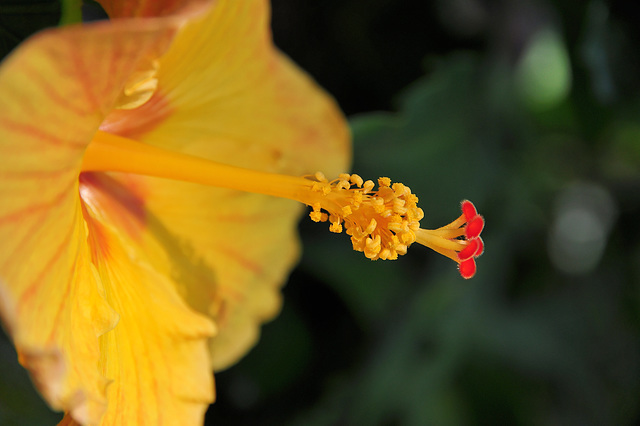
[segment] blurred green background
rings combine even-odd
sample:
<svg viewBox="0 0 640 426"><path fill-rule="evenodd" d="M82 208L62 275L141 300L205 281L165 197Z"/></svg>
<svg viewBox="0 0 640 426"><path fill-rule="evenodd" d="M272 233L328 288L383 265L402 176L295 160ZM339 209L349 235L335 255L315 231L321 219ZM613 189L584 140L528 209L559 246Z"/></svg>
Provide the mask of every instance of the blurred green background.
<svg viewBox="0 0 640 426"><path fill-rule="evenodd" d="M478 275L468 282L460 278L453 262L417 245L396 262L372 262L351 250L347 236L330 234L325 227L305 220L300 225L304 246L304 257L284 290L285 303L282 315L265 327L260 344L239 364L217 375L218 400L207 413L207 425L631 425L640 423L640 40L640 3L623 1L461 0L328 0L322 1L272 0L275 43L329 90L348 114L355 139L354 171L367 179L385 175L411 186L426 214L422 227L438 228L458 216L460 199L471 199L485 217L485 253L478 261ZM54 424L59 415L51 413L36 395L5 337L0 343L0 424ZM6 22L17 22L2 2L2 32L20 37Z"/></svg>

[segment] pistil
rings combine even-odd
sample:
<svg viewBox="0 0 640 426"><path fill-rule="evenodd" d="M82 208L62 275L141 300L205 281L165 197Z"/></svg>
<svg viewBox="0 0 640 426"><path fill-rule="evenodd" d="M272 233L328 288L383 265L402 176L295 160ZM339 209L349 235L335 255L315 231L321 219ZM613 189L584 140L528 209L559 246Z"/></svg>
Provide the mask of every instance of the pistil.
<svg viewBox="0 0 640 426"><path fill-rule="evenodd" d="M474 275L476 268L474 259L482 253L484 246L479 236L484 225L484 221L470 201L462 202L462 215L449 224L434 230L421 229L419 222L425 215L417 205L418 199L407 186L400 183L391 183L390 179L385 177L378 179L378 189L372 180L365 181L357 174L341 174L337 179L330 181L320 172L310 176L298 177L277 174L236 167L189 155L163 149L104 132L98 131L85 152L81 171L105 171L130 173L184 181L295 200L312 207L310 218L317 222L330 222L330 232L340 233L345 229L351 240L354 249L363 252L368 259L396 259L407 252L407 248L416 241L457 262L462 276L468 278Z"/></svg>

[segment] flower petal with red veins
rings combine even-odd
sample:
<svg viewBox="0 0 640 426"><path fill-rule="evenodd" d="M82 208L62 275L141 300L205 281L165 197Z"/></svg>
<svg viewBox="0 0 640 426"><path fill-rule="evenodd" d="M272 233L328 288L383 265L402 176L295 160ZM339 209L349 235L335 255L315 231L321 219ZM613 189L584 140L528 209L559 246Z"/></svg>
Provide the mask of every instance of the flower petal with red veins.
<svg viewBox="0 0 640 426"><path fill-rule="evenodd" d="M0 163L0 257L1 315L14 342L22 363L29 369L36 385L53 408L71 411L75 419L86 424L98 424L106 407L105 388L109 381L97 367L101 356L100 338L117 324L118 315L108 303L102 281L92 263L79 195L78 174L83 153L106 113L112 109L127 80L142 60L159 55L166 49L182 20L176 18L145 23L102 23L44 31L24 43L3 62L0 69Z"/></svg>
<svg viewBox="0 0 640 426"><path fill-rule="evenodd" d="M213 400L213 377L211 373L207 340L214 335L215 328L209 319L194 312L180 297L170 277L162 274L153 268L135 232L127 232L113 224L119 222L115 216L122 214L117 205L110 209L109 204L119 202L111 198L108 178L98 182L82 179L81 193L86 207L85 212L93 261L103 281L105 299L120 315L120 321L115 328L100 338L101 353L100 364L103 375L113 380L107 389L109 408L101 424L110 425L135 424L139 426L150 425L191 425L202 424L206 409Z"/></svg>

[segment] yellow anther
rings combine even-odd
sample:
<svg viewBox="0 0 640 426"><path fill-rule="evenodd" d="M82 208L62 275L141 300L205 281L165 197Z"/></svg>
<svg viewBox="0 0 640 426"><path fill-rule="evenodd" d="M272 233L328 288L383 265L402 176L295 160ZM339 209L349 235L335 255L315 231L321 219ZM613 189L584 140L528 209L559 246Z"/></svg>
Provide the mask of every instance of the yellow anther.
<svg viewBox="0 0 640 426"><path fill-rule="evenodd" d="M391 181L390 178L386 177L381 177L378 179L378 183L380 187L388 187L391 185Z"/></svg>
<svg viewBox="0 0 640 426"><path fill-rule="evenodd" d="M328 182L327 178L325 176L322 172L319 171L315 173L314 177L315 177L317 181L322 182Z"/></svg>
<svg viewBox="0 0 640 426"><path fill-rule="evenodd" d="M322 192L324 196L325 195L329 194L332 190L331 186L329 183L325 182L313 182L311 186L311 190L315 192Z"/></svg>
<svg viewBox="0 0 640 426"><path fill-rule="evenodd" d="M352 202L355 208L359 207L363 200L363 193L361 192L355 192L353 195Z"/></svg>
<svg viewBox="0 0 640 426"><path fill-rule="evenodd" d="M352 214L352 211L351 206L347 205L347 206L342 207L343 216L346 217Z"/></svg>
<svg viewBox="0 0 640 426"><path fill-rule="evenodd" d="M385 209L380 215L384 218L388 218L392 216L394 212L390 209Z"/></svg>
<svg viewBox="0 0 640 426"><path fill-rule="evenodd" d="M390 239L391 243L390 246L396 247L396 246L400 245L400 241L397 235L393 235Z"/></svg>
<svg viewBox="0 0 640 426"><path fill-rule="evenodd" d="M409 231L401 234L401 238L403 243L408 246L409 245L416 241L416 236L414 232Z"/></svg>
<svg viewBox="0 0 640 426"><path fill-rule="evenodd" d="M372 259L376 259L381 250L381 238L379 234L373 238L370 237L366 239L365 244L364 252L366 257Z"/></svg>
<svg viewBox="0 0 640 426"><path fill-rule="evenodd" d="M400 206L398 206L394 205L393 210L394 213L405 214L408 212L408 209L404 207Z"/></svg>
<svg viewBox="0 0 640 426"><path fill-rule="evenodd" d="M363 185L364 194L366 194L372 191L375 186L375 184L373 181L369 180L367 180Z"/></svg>
<svg viewBox="0 0 640 426"><path fill-rule="evenodd" d="M366 242L365 239L352 237L351 240L353 248L355 251L364 252L366 246Z"/></svg>
<svg viewBox="0 0 640 426"><path fill-rule="evenodd" d="M377 226L377 224L376 220L372 218L369 224L365 230L364 229L364 233L368 235L372 234L375 230Z"/></svg>
<svg viewBox="0 0 640 426"><path fill-rule="evenodd" d="M390 222L388 225L388 229L396 233L401 232L402 232L402 222Z"/></svg>
<svg viewBox="0 0 640 426"><path fill-rule="evenodd" d="M406 195L407 195L405 191L406 186L401 183L393 183L392 188L394 192L397 196Z"/></svg>
<svg viewBox="0 0 640 426"><path fill-rule="evenodd" d="M322 217L323 213L315 211L311 211L309 215L312 221L313 220L315 222L321 222Z"/></svg>
<svg viewBox="0 0 640 426"><path fill-rule="evenodd" d="M350 181L358 187L362 187L364 181L363 180L360 176L356 174L352 174L350 177Z"/></svg>
<svg viewBox="0 0 640 426"><path fill-rule="evenodd" d="M380 251L379 255L378 255L380 259L385 260L393 260L397 259L397 254L389 248L385 248Z"/></svg>
<svg viewBox="0 0 640 426"><path fill-rule="evenodd" d="M336 184L336 188L340 190L341 189L349 189L351 185L350 184L348 180L341 180Z"/></svg>

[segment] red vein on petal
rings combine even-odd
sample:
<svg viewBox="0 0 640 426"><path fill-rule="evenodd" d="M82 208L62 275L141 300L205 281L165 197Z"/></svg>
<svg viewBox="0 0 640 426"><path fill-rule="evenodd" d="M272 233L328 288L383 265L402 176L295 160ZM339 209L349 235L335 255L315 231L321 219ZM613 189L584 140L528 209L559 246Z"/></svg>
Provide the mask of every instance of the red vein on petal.
<svg viewBox="0 0 640 426"><path fill-rule="evenodd" d="M117 284L110 282L111 291L117 295L112 302L117 301L117 308L114 306L121 315L120 329L123 333L127 330L126 334L136 336L144 340L144 334L140 331L137 323L131 313L126 307L136 306L136 299L141 297L136 291L135 287L127 288L116 278ZM160 355L161 352L151 354L147 345L143 345L144 349L144 353L133 352L133 345L129 344L130 357L134 365L132 371L136 378L136 383L142 383L139 372L146 371L139 366L143 360L149 366L150 362L156 355ZM92 218L92 226L94 231L98 231L99 234L108 232L100 229L103 225L99 220ZM159 387L155 376L153 376L152 392L155 396L156 402L160 400L158 396L159 392ZM141 410L137 410L138 421L137 424L145 424L145 419L144 414ZM144 400L141 386L136 386L137 399L140 401ZM105 255L100 261L107 265L112 263L105 257L110 255ZM128 369L122 370L119 371L120 379L128 372ZM126 406L122 397L126 397L126 393L122 393L119 404ZM123 338L116 334L115 339ZM116 409L116 411L122 412L125 410L120 410ZM148 370L153 370L153 368L148 368ZM120 385L116 388L120 389Z"/></svg>
<svg viewBox="0 0 640 426"><path fill-rule="evenodd" d="M39 273L37 277L26 289L21 296L17 306L18 311L24 307L26 303L35 293L35 291L41 283L45 274L47 273L66 251L63 247L69 245L74 229L72 225L68 230L64 238L56 248L55 253Z"/></svg>
<svg viewBox="0 0 640 426"><path fill-rule="evenodd" d="M55 342L54 336L56 335L56 331L55 325L59 324L61 323L60 318L64 309L67 305L70 299L69 295L73 282L76 278L75 273L75 269L77 265L77 256L73 262L71 266L66 285L64 287L64 293L60 299L63 302L58 305L57 313L54 316L55 320L51 322L51 330L47 342L50 344Z"/></svg>
<svg viewBox="0 0 640 426"><path fill-rule="evenodd" d="M88 117L92 115L90 111L83 107L75 105L69 101L69 99L60 94L50 82L45 79L45 75L39 70L23 67L22 72L31 81L50 99L54 101L58 106L67 110L79 117Z"/></svg>
<svg viewBox="0 0 640 426"><path fill-rule="evenodd" d="M61 324L59 319L62 314L63 310L67 303L70 299L69 294L73 285L74 280L77 280L76 272L77 262L77 256L75 256L72 264L70 268L67 283L65 287L65 292L61 299L61 300L65 301L59 305L55 318L52 324ZM77 209L71 222L70 231L70 235L78 219L78 211ZM52 328L48 341L53 343L53 337L55 334L55 328ZM70 240L71 235L67 238Z"/></svg>
<svg viewBox="0 0 640 426"><path fill-rule="evenodd" d="M93 82L86 77L93 74L87 70L86 65L83 60L83 54L86 53L84 49L79 50L73 45L72 40L68 40L69 44L67 49L70 53L71 62L73 65L73 72L75 79L83 88L82 92L85 96L86 102L87 100L89 110L98 112L104 115L104 111L102 109L97 97L93 90Z"/></svg>
<svg viewBox="0 0 640 426"><path fill-rule="evenodd" d="M111 49L107 58L96 58L96 60L101 60L105 69L104 75L115 76L123 76L122 70L118 66L120 62L126 62L124 61L117 61L116 59L122 56L123 46L124 43L114 43L113 48ZM114 92L112 83L109 78L93 83L93 88L100 99L109 99L113 98ZM120 82L124 85L125 81L124 80ZM88 61L91 63L94 61L90 60Z"/></svg>
<svg viewBox="0 0 640 426"><path fill-rule="evenodd" d="M13 222L24 218L24 216L33 214L45 209L51 208L57 205L67 196L72 194L71 187L72 183L75 182L75 177L71 182L64 187L53 199L45 203L33 205L27 207L17 211L11 213L0 218L0 224L2 223Z"/></svg>
<svg viewBox="0 0 640 426"><path fill-rule="evenodd" d="M246 269L250 271L257 276L262 276L264 273L263 268L261 268L259 264L251 261L250 259L239 252L232 250L227 247L222 248L218 248L215 250L235 261L239 263Z"/></svg>
<svg viewBox="0 0 640 426"><path fill-rule="evenodd" d="M0 117L0 126L10 131L28 136L53 146L74 149L83 149L88 145L89 141L71 141L43 131L35 127L33 123L28 124L14 121L5 117ZM27 147L28 149L32 149L31 147Z"/></svg>
<svg viewBox="0 0 640 426"><path fill-rule="evenodd" d="M20 255L23 250L23 246L29 241L32 236L38 229L42 227L43 220L46 216L50 215L50 212L46 210L41 210L40 215L32 219L32 224L22 238L15 247L12 254L7 258L0 269L1 270L5 270L6 266L11 263L14 257ZM49 217L50 221L53 218Z"/></svg>

